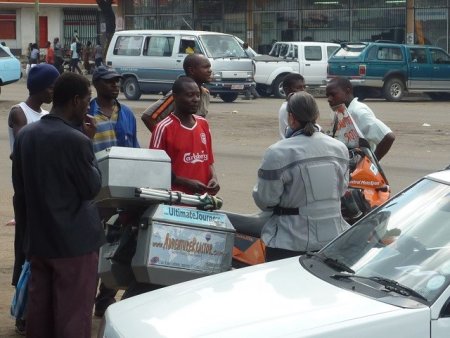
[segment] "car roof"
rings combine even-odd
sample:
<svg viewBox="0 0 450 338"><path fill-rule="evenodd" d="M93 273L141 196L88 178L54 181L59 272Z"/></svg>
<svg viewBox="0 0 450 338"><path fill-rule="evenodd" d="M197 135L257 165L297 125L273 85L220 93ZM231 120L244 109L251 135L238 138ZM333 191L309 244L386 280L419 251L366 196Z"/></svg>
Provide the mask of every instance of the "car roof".
<svg viewBox="0 0 450 338"><path fill-rule="evenodd" d="M274 44L295 44L300 45L300 44L319 45L326 45L339 46L339 44L337 43L327 42L309 41L278 41Z"/></svg>
<svg viewBox="0 0 450 338"><path fill-rule="evenodd" d="M409 44L405 44L393 42L386 40L382 40L378 41L356 41L344 42L340 43L341 47L359 45L364 46L364 45L368 46L377 45L387 46L391 45L396 46L404 46L409 48L413 47L414 48L420 48L433 47L440 48L440 47L429 45Z"/></svg>
<svg viewBox="0 0 450 338"><path fill-rule="evenodd" d="M119 35L127 35L131 34L136 35L161 34L166 35L184 35L182 34L189 35L222 35L232 36L231 34L227 34L218 32L203 31L183 30L121 30L123 31L118 31L114 34Z"/></svg>

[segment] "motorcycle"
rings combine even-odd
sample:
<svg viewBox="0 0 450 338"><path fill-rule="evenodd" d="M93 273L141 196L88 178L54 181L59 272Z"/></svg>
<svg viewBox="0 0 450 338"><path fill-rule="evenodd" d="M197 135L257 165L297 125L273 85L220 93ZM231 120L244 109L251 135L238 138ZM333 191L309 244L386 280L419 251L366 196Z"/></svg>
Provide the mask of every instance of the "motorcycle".
<svg viewBox="0 0 450 338"><path fill-rule="evenodd" d="M272 215L268 210L253 214L242 214L221 210L222 202L220 198L207 195L191 195L165 189L136 188L133 199L129 195L129 185L124 199L123 188L118 189L117 184L129 184L127 177L104 187L106 197L103 204L114 207L115 213L106 224L106 235L108 243L101 248L100 253L99 275L108 287L126 289L124 298L164 286L207 275L222 272L232 268L238 268L263 263L265 259L265 246L260 237L264 225ZM379 205L389 198L390 189L386 178L378 162L366 143L362 139L360 147L350 150L350 175L349 188L342 200L342 212L346 220L352 224L373 208ZM185 251L195 251L212 254L207 258L195 263L187 253L185 257L162 250L167 246L179 248ZM109 165L105 177L107 182L113 166ZM193 237L201 240L195 243L184 240ZM169 255L170 259L162 258Z"/></svg>

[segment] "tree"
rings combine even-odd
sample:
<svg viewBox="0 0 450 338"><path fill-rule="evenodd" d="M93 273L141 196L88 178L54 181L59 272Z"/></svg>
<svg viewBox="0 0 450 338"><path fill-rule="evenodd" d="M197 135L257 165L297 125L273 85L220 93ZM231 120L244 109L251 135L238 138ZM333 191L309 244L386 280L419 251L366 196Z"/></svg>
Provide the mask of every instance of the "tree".
<svg viewBox="0 0 450 338"><path fill-rule="evenodd" d="M114 3L114 0L96 0L105 21L106 30L105 31L105 41L103 50L104 58L105 59L107 49L111 40L116 29L116 19L115 14L112 8L112 4Z"/></svg>

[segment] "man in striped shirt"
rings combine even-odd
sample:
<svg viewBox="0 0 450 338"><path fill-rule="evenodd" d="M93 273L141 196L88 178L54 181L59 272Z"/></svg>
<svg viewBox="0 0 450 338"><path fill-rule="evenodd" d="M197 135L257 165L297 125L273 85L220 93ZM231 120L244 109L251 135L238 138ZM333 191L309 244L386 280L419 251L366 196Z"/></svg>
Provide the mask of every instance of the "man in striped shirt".
<svg viewBox="0 0 450 338"><path fill-rule="evenodd" d="M112 69L104 66L99 66L95 71L93 75L93 84L97 92L97 97L90 102L90 109L89 113L94 117L96 124L96 133L93 139L94 153L113 146L130 147L138 148L136 121L132 110L127 106L120 103L117 99L119 92L121 75ZM95 300L95 309L94 314L99 317L102 317L108 306L115 302L115 297L117 290L108 288L102 283L100 283L99 290ZM108 218L108 211L99 210L104 218Z"/></svg>
<svg viewBox="0 0 450 338"><path fill-rule="evenodd" d="M104 66L99 66L93 74L93 84L97 92L97 97L92 100L90 104L90 114L95 117L97 131L93 139L94 151L97 152L113 146L130 147L138 148L136 121L134 114L130 108L117 100L120 88L119 83L122 76L112 69Z"/></svg>

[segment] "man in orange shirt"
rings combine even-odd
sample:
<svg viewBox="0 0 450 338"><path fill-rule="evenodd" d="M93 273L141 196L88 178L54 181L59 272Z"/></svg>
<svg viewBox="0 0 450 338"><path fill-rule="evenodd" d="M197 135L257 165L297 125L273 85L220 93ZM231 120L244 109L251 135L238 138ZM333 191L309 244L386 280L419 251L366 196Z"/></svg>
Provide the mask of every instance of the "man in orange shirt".
<svg viewBox="0 0 450 338"><path fill-rule="evenodd" d="M54 64L55 60L55 54L54 50L51 46L51 42L49 41L47 41L46 45L47 51L45 60L47 64L55 65Z"/></svg>

